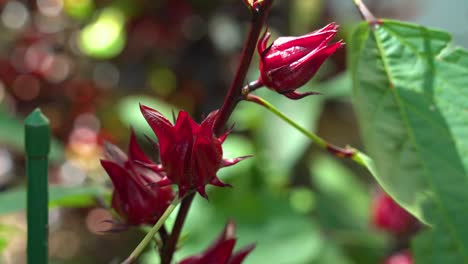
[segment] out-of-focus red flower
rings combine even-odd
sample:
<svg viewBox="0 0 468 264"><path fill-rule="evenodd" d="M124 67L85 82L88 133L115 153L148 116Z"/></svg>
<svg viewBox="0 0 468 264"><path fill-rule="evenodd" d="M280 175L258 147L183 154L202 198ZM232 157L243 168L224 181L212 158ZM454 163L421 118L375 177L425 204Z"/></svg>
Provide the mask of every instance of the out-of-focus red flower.
<svg viewBox="0 0 468 264"><path fill-rule="evenodd" d="M410 252L408 250L404 250L393 255L386 259L384 263L382 264L412 264L414 263Z"/></svg>
<svg viewBox="0 0 468 264"><path fill-rule="evenodd" d="M111 178L114 188L112 199L112 206L115 210L125 221L127 225L155 224L158 219L162 215L174 198L174 194L170 186L160 187L152 183L161 180L162 176L138 163L150 163L151 161L143 152L137 142L134 132L132 131L130 139L128 156L117 147L109 143L105 143L105 158L108 160L101 160L101 164Z"/></svg>
<svg viewBox="0 0 468 264"><path fill-rule="evenodd" d="M267 44L270 37L270 33L266 31L264 35L258 43L258 51L261 59L259 67L261 76L259 81L267 87L292 99L299 99L312 94L317 94L312 92L304 93L297 93L295 90L307 83L316 73L325 60L344 44L340 41L329 45L329 41L336 35L338 29L338 25L331 23L321 29L300 37L281 37L276 40L267 48Z"/></svg>
<svg viewBox="0 0 468 264"><path fill-rule="evenodd" d="M418 220L401 207L388 195L384 191L379 191L375 197L373 202L372 209L373 219L372 217L373 225L380 229L387 231L394 234L403 234L411 231L415 229L419 224Z"/></svg>
<svg viewBox="0 0 468 264"><path fill-rule="evenodd" d="M159 143L159 150L161 158L162 166L156 165L152 167L156 171L166 172L167 177L158 183L161 187L166 184L177 184L179 188L179 196L183 197L193 186L203 197L208 198L204 187L209 184L221 187L230 186L218 180L216 173L220 168L233 165L247 157L242 157L231 159L223 159L222 144L228 135L227 133L218 138L214 135L213 130L214 122L217 116L217 111L210 113L202 123L198 124L190 118L187 112L181 111L178 116L174 126L161 113L147 106L141 105L140 107L143 115L157 136Z"/></svg>
<svg viewBox="0 0 468 264"><path fill-rule="evenodd" d="M250 245L245 247L233 254L234 247L236 242L235 233L236 225L232 222L228 222L223 232L215 242L207 249L199 255L186 258L178 264L241 264L247 255L254 249L255 245Z"/></svg>

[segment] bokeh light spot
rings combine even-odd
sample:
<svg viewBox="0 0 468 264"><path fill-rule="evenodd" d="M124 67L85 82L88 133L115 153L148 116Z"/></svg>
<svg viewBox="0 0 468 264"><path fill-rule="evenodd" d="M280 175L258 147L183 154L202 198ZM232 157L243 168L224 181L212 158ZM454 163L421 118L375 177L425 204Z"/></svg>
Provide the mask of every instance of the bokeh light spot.
<svg viewBox="0 0 468 264"><path fill-rule="evenodd" d="M83 113L85 114L80 114L75 120L74 124L75 128L85 128L93 130L91 131L99 132L101 125L99 120L94 114L90 113Z"/></svg>
<svg viewBox="0 0 468 264"><path fill-rule="evenodd" d="M102 232L105 231L112 229L112 224L104 221L108 221L113 219L111 213L107 210L100 208L96 208L91 210L88 214L86 218L86 225L89 231L95 234L101 235L105 234Z"/></svg>
<svg viewBox="0 0 468 264"><path fill-rule="evenodd" d="M63 5L63 1L61 0L37 0L37 6L40 12L45 15L48 16L57 16L62 11Z"/></svg>
<svg viewBox="0 0 468 264"><path fill-rule="evenodd" d="M111 63L107 62L103 62L101 63L97 63L94 68L93 71L93 78L95 83L99 86L103 88L111 88L117 86L120 78L120 73L116 66Z"/></svg>
<svg viewBox="0 0 468 264"><path fill-rule="evenodd" d="M3 82L1 80L0 83L0 103L4 100L5 96L5 86Z"/></svg>
<svg viewBox="0 0 468 264"><path fill-rule="evenodd" d="M94 22L86 26L80 33L78 43L80 50L85 54L91 57L102 59L112 58L119 54L122 50L125 44L126 39L124 29L125 17L119 10L108 8L104 10Z"/></svg>
<svg viewBox="0 0 468 264"><path fill-rule="evenodd" d="M71 17L78 19L83 19L87 17L93 12L94 6L94 2L91 0L64 0L64 9L65 13Z"/></svg>
<svg viewBox="0 0 468 264"><path fill-rule="evenodd" d="M6 27L11 29L16 30L20 29L25 26L29 19L29 13L27 9L24 4L18 1L9 1L4 7L1 15L1 19L3 23Z"/></svg>
<svg viewBox="0 0 468 264"><path fill-rule="evenodd" d="M293 209L301 213L308 213L312 211L315 207L316 203L316 198L312 190L309 189L304 187L300 187L292 190L290 194L290 202Z"/></svg>
<svg viewBox="0 0 468 264"><path fill-rule="evenodd" d="M13 176L12 172L13 168L13 158L11 153L6 149L1 148L0 151L0 186L2 186L6 184L10 181Z"/></svg>
<svg viewBox="0 0 468 264"><path fill-rule="evenodd" d="M175 90L177 83L177 79L174 73L174 72L167 68L155 68L155 69L151 71L149 78L149 83L152 89L156 91L159 94L164 96L168 95Z"/></svg>
<svg viewBox="0 0 468 264"><path fill-rule="evenodd" d="M62 181L61 185L68 186L76 186L80 185L85 181L86 177L86 173L80 168L76 166L69 161L66 161L60 168L60 177Z"/></svg>
<svg viewBox="0 0 468 264"><path fill-rule="evenodd" d="M66 55L57 55L53 56L50 64L46 69L42 69L44 70L45 78L49 81L53 83L58 83L64 81L69 75L71 71L72 66L71 61Z"/></svg>
<svg viewBox="0 0 468 264"><path fill-rule="evenodd" d="M21 100L28 101L32 100L38 96L40 91L40 84L38 79L30 75L22 75L18 77L17 77L13 83L13 91L16 96Z"/></svg>

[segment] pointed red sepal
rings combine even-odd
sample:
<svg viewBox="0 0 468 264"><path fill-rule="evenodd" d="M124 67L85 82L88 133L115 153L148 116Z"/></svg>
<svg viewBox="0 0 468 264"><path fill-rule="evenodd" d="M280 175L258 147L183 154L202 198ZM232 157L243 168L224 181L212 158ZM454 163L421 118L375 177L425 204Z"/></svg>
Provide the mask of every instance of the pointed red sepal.
<svg viewBox="0 0 468 264"><path fill-rule="evenodd" d="M241 264L244 259L246 258L249 253L255 249L255 244L251 244L243 248L238 251L232 256L227 264Z"/></svg>
<svg viewBox="0 0 468 264"><path fill-rule="evenodd" d="M155 183L157 186L162 187L168 186L172 184L171 180L166 176L167 177L164 177L159 181Z"/></svg>
<svg viewBox="0 0 468 264"><path fill-rule="evenodd" d="M223 231L220 235L205 251L198 255L192 256L185 259L178 263L181 264L240 264L250 252L254 249L255 245L250 245L241 249L240 251L233 253L236 242L235 234L236 228L234 222L229 221L226 225Z"/></svg>
<svg viewBox="0 0 468 264"><path fill-rule="evenodd" d="M247 156L236 157L238 158L227 159L223 159L222 162L222 167L228 167L234 165L243 160L254 156L252 155L245 155Z"/></svg>
<svg viewBox="0 0 468 264"><path fill-rule="evenodd" d="M208 200L208 196L206 192L206 185L200 185L202 186L197 186L196 188L198 193L204 198L207 200Z"/></svg>
<svg viewBox="0 0 468 264"><path fill-rule="evenodd" d="M140 109L144 117L158 138L161 152L165 152L165 151L170 143L172 138L174 135L174 128L170 121L165 118L161 113L156 110L144 105L140 104Z"/></svg>
<svg viewBox="0 0 468 264"><path fill-rule="evenodd" d="M219 178L215 177L211 180L210 184L218 187L232 187L232 185L231 184L227 184L221 181Z"/></svg>
<svg viewBox="0 0 468 264"><path fill-rule="evenodd" d="M291 99L296 100L312 95L320 95L320 93L316 92L311 92L299 93L294 91L290 91L292 92L281 93L285 96Z"/></svg>
<svg viewBox="0 0 468 264"><path fill-rule="evenodd" d="M149 169L157 173L163 172L164 170L163 166L161 164L147 163L143 162L139 160L133 160L133 162L135 162L137 164Z"/></svg>
<svg viewBox="0 0 468 264"><path fill-rule="evenodd" d="M150 142L153 147L157 149L159 149L159 145L158 142L157 142L147 135L144 135L148 142Z"/></svg>
<svg viewBox="0 0 468 264"><path fill-rule="evenodd" d="M234 128L235 124L232 124L229 129L218 138L222 145L223 142L224 144L224 142L227 138Z"/></svg>
<svg viewBox="0 0 468 264"><path fill-rule="evenodd" d="M152 162L143 151L137 141L136 134L132 127L131 130L130 139L129 143L128 152L128 156L129 160L135 160L140 161L146 163L152 163Z"/></svg>
<svg viewBox="0 0 468 264"><path fill-rule="evenodd" d="M270 37L271 37L271 33L269 31L268 33L268 28L267 28L261 37L258 43L257 48L259 54L262 55L265 51L267 49L267 45Z"/></svg>

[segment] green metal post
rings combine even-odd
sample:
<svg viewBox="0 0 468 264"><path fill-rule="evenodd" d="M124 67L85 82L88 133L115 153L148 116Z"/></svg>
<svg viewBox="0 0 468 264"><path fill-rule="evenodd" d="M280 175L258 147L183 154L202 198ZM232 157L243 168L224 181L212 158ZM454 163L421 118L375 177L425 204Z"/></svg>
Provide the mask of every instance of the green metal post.
<svg viewBox="0 0 468 264"><path fill-rule="evenodd" d="M50 126L47 117L43 115L40 109L36 109L25 119L25 144L27 159L27 248L27 264L48 264L48 156L50 149L50 143L51 139L50 132Z"/></svg>

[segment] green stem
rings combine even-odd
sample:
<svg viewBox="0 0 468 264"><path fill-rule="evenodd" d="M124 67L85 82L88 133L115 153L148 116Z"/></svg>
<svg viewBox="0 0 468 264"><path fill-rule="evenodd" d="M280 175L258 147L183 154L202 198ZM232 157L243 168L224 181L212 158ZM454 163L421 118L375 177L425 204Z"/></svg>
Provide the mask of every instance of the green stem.
<svg viewBox="0 0 468 264"><path fill-rule="evenodd" d="M171 233L162 250L161 259L161 264L167 264L171 263L181 232L193 200L195 196L195 192L191 191L193 192L188 193L184 199L183 199L178 213Z"/></svg>
<svg viewBox="0 0 468 264"><path fill-rule="evenodd" d="M348 158L354 161L360 165L370 170L369 166L366 161L369 159L366 155L352 148L341 148L329 143L325 140L317 135L309 131L298 124L291 119L270 103L264 99L254 95L250 94L246 96L246 100L257 104L265 108L296 129L312 141L321 148L329 152L338 157L344 158Z"/></svg>
<svg viewBox="0 0 468 264"><path fill-rule="evenodd" d="M376 19L374 15L370 12L366 5L360 0L353 0L355 5L357 8L362 18L368 22L372 25L377 25L380 23L378 19Z"/></svg>
<svg viewBox="0 0 468 264"><path fill-rule="evenodd" d="M151 241L156 234L163 225L166 220L170 215L176 207L180 201L178 198L175 198L157 222L146 235L130 255L122 264L129 264L136 260L143 251Z"/></svg>

